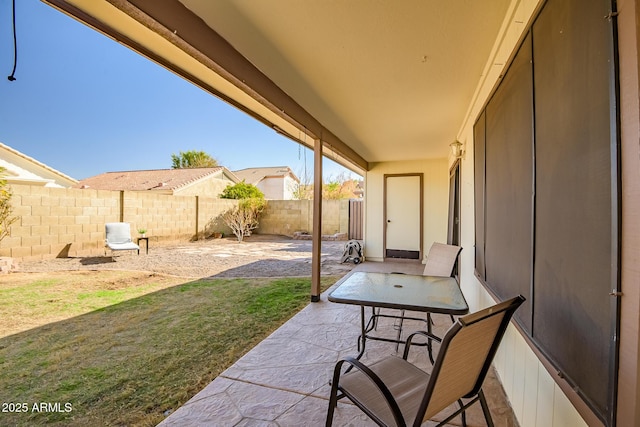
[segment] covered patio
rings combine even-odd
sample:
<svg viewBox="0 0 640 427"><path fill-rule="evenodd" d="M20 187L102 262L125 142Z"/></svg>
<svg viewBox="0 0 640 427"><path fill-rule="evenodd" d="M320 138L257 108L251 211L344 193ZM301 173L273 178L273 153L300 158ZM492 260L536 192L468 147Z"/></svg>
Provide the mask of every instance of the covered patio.
<svg viewBox="0 0 640 427"><path fill-rule="evenodd" d="M330 388L329 383L335 363L342 358L356 355L356 339L359 333L360 307L329 302L326 297L336 285L322 294L319 302L307 306L276 331L241 358L183 406L170 414L160 426L283 426L323 425L326 417ZM484 387L495 426L510 427L518 425L501 384L492 369ZM348 403L339 403L334 420L334 426L371 426L375 424L353 405ZM366 262L357 266L353 271L400 272L421 274L424 266L416 262L392 262L378 263ZM394 344L374 341L369 344L362 360L366 363L376 361L390 354L402 355L402 345L396 354ZM467 412L467 422L470 427L486 425L480 406L477 402ZM410 360L428 372L431 366L424 348L416 347L410 354ZM452 322L447 315L434 315L435 333L441 337ZM376 332L381 336L396 336L392 320L382 319ZM424 324L408 321L404 329L410 331L424 328ZM460 426L460 418L456 417L447 425ZM433 421L444 419L445 411ZM430 421L425 426L437 424Z"/></svg>
<svg viewBox="0 0 640 427"><path fill-rule="evenodd" d="M320 374L302 382L315 385L303 389L284 384L289 408L320 401L327 368L339 356L353 352L341 330L352 324L320 296L322 156L327 156L365 177L364 256L382 264L395 256L421 260L433 241L462 245L458 282L473 312L520 293L528 298L507 333L495 366L518 421L523 427L640 425L640 316L639 222L640 202L640 59L639 0L611 0L379 1L284 0L264 2L237 0L43 0L220 98L278 132L314 151L314 202L311 300L317 302L271 338L292 342L291 328L303 337L305 329L296 322L310 315L331 334L328 357L317 349L308 360L316 360ZM242 400L229 412L230 400L216 403L205 395L229 396L238 387L259 384L248 361L265 361L251 352L213 386L167 420L185 413L199 401L248 424L261 399ZM286 409L262 423L297 413ZM321 323L335 314L337 323Z"/></svg>

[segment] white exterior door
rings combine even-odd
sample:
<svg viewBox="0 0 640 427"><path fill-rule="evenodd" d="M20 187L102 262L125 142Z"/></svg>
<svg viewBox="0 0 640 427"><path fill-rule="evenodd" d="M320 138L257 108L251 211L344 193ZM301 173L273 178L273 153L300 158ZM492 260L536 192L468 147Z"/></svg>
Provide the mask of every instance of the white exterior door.
<svg viewBox="0 0 640 427"><path fill-rule="evenodd" d="M420 259L421 253L422 231L421 220L422 188L420 175L409 175L405 176L385 176L386 187L385 198L385 257L398 258Z"/></svg>

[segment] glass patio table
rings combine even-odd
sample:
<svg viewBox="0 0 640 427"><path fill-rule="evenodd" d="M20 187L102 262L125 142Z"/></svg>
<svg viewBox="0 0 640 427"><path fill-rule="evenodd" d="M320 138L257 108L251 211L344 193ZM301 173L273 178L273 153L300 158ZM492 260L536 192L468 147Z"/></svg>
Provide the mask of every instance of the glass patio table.
<svg viewBox="0 0 640 427"><path fill-rule="evenodd" d="M384 308L424 312L428 314L426 319L404 316L404 319L410 319L424 321L427 326L427 333L432 335L430 313L438 313L452 315L458 315L467 314L469 310L468 305L455 278L389 273L353 272L345 277L329 295L328 300L337 303L359 305L361 309L361 332L358 342L359 355L355 359L360 359L364 353L367 339L398 343L404 343L399 336L395 339L377 336L369 334L376 326L378 317L386 317L397 318L400 317L376 313L374 308ZM367 323L365 314L365 307L372 307L373 313ZM429 355L432 360L431 338L421 345L428 345Z"/></svg>

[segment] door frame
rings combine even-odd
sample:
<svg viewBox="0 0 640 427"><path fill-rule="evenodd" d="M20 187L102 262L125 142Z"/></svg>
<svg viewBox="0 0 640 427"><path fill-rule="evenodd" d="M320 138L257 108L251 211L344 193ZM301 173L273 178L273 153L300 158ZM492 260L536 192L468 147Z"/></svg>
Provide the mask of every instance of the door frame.
<svg viewBox="0 0 640 427"><path fill-rule="evenodd" d="M447 244L452 245L461 246L461 182L460 178L461 172L461 160L457 159L451 167L449 171L449 192L448 215L447 240ZM460 267L459 263L460 255L458 255L452 274L460 284Z"/></svg>
<svg viewBox="0 0 640 427"><path fill-rule="evenodd" d="M461 239L460 210L461 206L460 195L460 159L457 159L451 167L449 173L449 196L448 219L447 244L451 244L461 246Z"/></svg>
<svg viewBox="0 0 640 427"><path fill-rule="evenodd" d="M424 173L405 173L403 174L383 174L383 221L382 226L383 234L382 232L383 242L383 260L387 259L386 253L387 249L387 179L397 177L410 177L415 176L419 177L419 219L420 217L419 226L419 261L422 262L424 254L423 246L424 246Z"/></svg>

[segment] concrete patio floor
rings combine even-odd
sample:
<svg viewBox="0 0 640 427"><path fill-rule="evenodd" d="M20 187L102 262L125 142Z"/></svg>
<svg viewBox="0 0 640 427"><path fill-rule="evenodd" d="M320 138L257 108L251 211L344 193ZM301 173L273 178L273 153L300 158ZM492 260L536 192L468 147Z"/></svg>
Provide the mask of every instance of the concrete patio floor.
<svg viewBox="0 0 640 427"><path fill-rule="evenodd" d="M321 302L310 304L240 359L184 405L158 425L163 427L176 426L324 426L328 404L329 384L335 363L342 357L357 355L356 341L360 331L360 307L328 302L327 297L333 287L321 295ZM485 383L484 388L495 425L501 427L510 427L518 425L501 385L492 369ZM334 425L359 427L376 425L357 408L343 399L339 404L334 419ZM413 262L372 263L366 262L356 267L353 271L391 271L420 274L423 268L421 264ZM366 352L362 360L365 364L395 353L395 344L368 340ZM430 365L424 347L415 347L410 355L410 360L428 372ZM479 404L475 404L467 412L467 424L471 427L486 425ZM435 332L441 336L452 323L448 316L434 315ZM382 319L377 330L381 336L396 336L392 320ZM407 323L404 330L422 329L425 325ZM448 426L461 425L460 417L455 417ZM434 426L441 417L427 422L424 426Z"/></svg>

